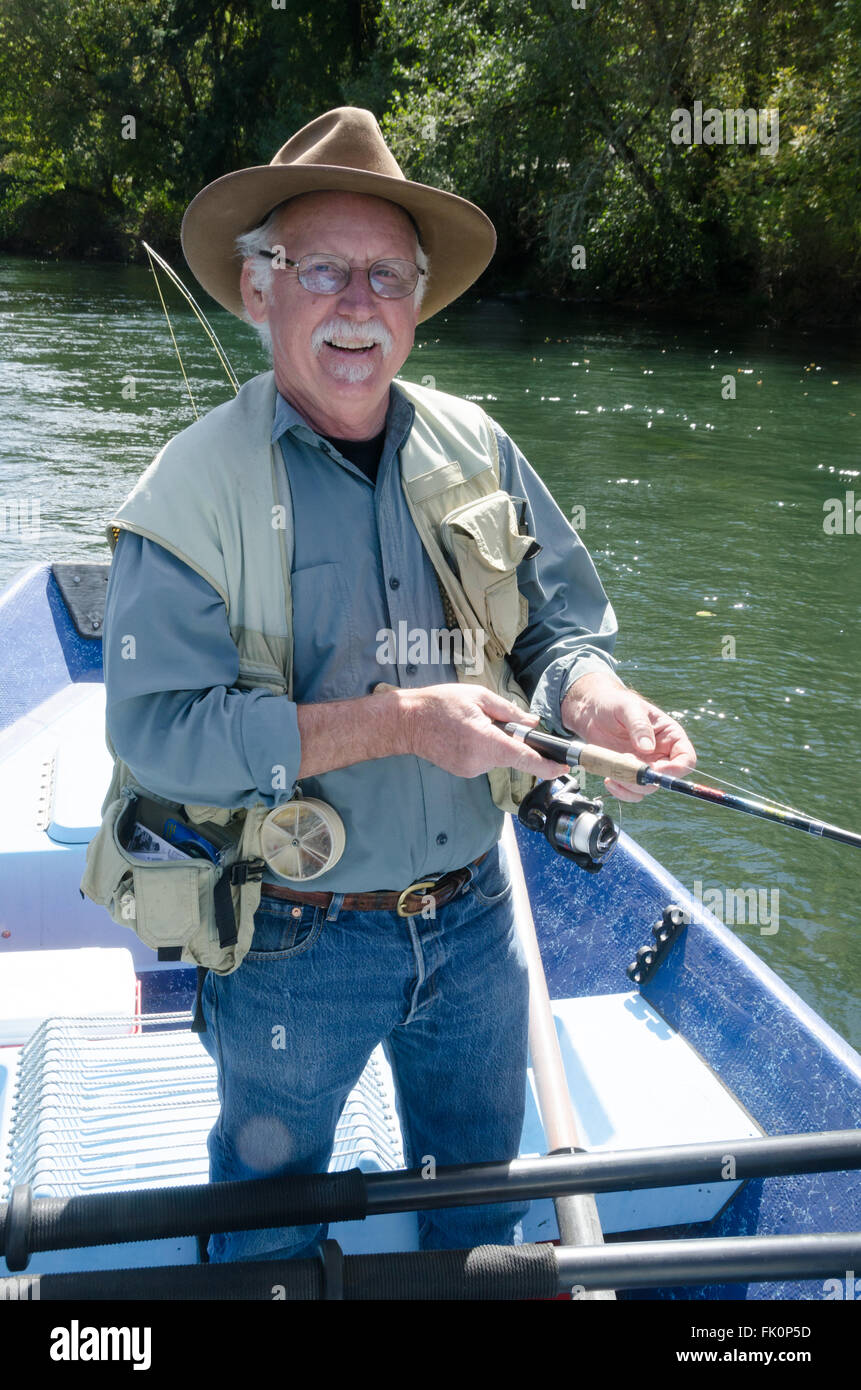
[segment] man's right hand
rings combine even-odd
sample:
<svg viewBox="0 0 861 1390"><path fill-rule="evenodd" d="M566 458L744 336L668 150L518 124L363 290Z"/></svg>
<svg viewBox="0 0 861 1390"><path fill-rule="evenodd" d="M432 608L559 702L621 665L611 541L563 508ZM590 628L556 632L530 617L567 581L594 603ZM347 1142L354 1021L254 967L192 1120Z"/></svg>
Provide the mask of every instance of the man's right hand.
<svg viewBox="0 0 861 1390"><path fill-rule="evenodd" d="M544 780L566 774L568 767L547 760L494 725L494 720L536 726L538 718L482 686L450 683L404 690L381 683L373 695L350 700L296 706L301 748L300 779L365 761L400 754L414 754L459 777L474 778L496 767L514 767Z"/></svg>
<svg viewBox="0 0 861 1390"><path fill-rule="evenodd" d="M496 727L493 721L514 722L532 727L538 724L538 718L485 687L448 683L395 692L400 706L402 735L405 745L400 750L422 758L457 776L472 778L485 774L494 767L512 767L543 779L557 778L571 771L566 765L552 762Z"/></svg>

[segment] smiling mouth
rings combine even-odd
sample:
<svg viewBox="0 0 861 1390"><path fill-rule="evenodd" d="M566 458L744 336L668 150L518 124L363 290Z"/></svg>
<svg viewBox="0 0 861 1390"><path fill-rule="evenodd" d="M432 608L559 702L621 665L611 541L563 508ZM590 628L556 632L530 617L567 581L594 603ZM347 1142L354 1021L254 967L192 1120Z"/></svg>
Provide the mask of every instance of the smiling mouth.
<svg viewBox="0 0 861 1390"><path fill-rule="evenodd" d="M373 350L378 344L374 342L363 344L348 344L325 339L326 346L339 352L348 353L354 355L361 355L366 354Z"/></svg>

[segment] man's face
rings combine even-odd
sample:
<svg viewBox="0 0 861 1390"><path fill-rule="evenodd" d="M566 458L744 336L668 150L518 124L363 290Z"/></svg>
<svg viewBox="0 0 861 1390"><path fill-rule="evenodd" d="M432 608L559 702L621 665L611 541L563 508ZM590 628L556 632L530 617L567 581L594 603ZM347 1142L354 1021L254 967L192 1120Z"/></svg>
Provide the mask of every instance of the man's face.
<svg viewBox="0 0 861 1390"><path fill-rule="evenodd" d="M286 258L296 261L308 253L328 253L342 257L354 269L350 281L340 293L320 296L303 288L293 267L273 270L271 289L266 296L253 288L249 263L244 264L241 285L246 308L255 322L269 321L276 381L280 392L321 432L344 438L369 438L384 426L390 384L412 349L418 312L414 293L402 299L384 299L374 294L364 271L379 259L393 257L415 262L416 235L407 215L393 203L365 195L332 192L306 195L285 207L275 223L269 245L283 247Z"/></svg>

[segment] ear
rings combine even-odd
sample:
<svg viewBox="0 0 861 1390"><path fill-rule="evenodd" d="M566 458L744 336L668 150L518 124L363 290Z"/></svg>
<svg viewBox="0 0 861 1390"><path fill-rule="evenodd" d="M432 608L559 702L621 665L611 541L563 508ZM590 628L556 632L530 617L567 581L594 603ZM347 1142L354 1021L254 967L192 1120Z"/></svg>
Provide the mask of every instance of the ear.
<svg viewBox="0 0 861 1390"><path fill-rule="evenodd" d="M252 268L250 260L246 260L242 267L240 282L240 290L244 306L251 320L256 323L262 323L268 316L268 306L265 297L261 291L254 286L252 278Z"/></svg>

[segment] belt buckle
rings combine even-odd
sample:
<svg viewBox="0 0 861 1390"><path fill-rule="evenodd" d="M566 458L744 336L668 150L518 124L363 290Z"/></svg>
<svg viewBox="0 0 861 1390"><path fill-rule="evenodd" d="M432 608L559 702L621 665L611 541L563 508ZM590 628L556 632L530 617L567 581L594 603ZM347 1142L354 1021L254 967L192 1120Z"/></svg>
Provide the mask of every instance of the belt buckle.
<svg viewBox="0 0 861 1390"><path fill-rule="evenodd" d="M410 894L433 887L437 880L420 881L412 884L400 893L398 899L396 909L398 916L406 918L417 915L421 911L421 907L412 912L408 912L403 905L405 900Z"/></svg>

